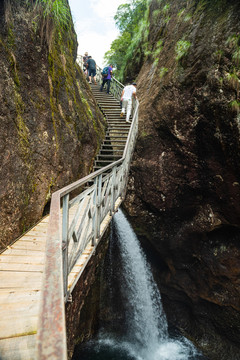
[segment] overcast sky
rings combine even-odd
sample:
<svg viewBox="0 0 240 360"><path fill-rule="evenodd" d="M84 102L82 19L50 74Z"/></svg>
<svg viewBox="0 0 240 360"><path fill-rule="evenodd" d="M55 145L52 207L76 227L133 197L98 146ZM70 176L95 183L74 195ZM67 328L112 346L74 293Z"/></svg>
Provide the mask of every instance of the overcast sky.
<svg viewBox="0 0 240 360"><path fill-rule="evenodd" d="M104 64L103 56L110 48L112 41L116 39L119 33L115 25L114 16L116 13L117 9L120 4L128 2L128 0L69 0L69 2L78 39L78 54L82 55L87 51L101 68Z"/></svg>

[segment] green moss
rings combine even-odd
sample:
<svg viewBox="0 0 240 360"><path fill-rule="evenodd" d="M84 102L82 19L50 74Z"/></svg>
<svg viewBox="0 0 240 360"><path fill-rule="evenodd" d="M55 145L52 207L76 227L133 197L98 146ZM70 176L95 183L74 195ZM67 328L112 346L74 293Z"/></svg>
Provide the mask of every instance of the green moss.
<svg viewBox="0 0 240 360"><path fill-rule="evenodd" d="M144 130L142 130L140 134L140 138L144 138L148 136L149 134Z"/></svg>
<svg viewBox="0 0 240 360"><path fill-rule="evenodd" d="M187 14L186 15L183 20L185 21L183 22L187 22L191 20L192 19L192 15L189 13Z"/></svg>
<svg viewBox="0 0 240 360"><path fill-rule="evenodd" d="M234 63L238 68L240 64L240 45L239 47L240 39L240 35L236 34L234 34L229 37L228 38L226 42L230 47L232 50L232 58Z"/></svg>
<svg viewBox="0 0 240 360"><path fill-rule="evenodd" d="M160 79L162 79L164 75L168 72L168 68L162 67L160 69L159 75Z"/></svg>
<svg viewBox="0 0 240 360"><path fill-rule="evenodd" d="M37 330L33 331L32 331L21 333L20 333L14 336L14 337L18 338L16 337L28 336L33 335L37 333Z"/></svg>
<svg viewBox="0 0 240 360"><path fill-rule="evenodd" d="M177 15L180 19L183 15L185 11L185 9L183 9L179 11Z"/></svg>
<svg viewBox="0 0 240 360"><path fill-rule="evenodd" d="M26 160L29 156L30 148L29 143L29 139L30 135L29 130L26 125L24 121L23 116L25 106L22 100L22 98L16 86L14 86L14 95L16 111L16 122L18 135L23 156Z"/></svg>
<svg viewBox="0 0 240 360"><path fill-rule="evenodd" d="M205 0L200 0L197 5L197 7L194 13L196 15L197 15L203 12L205 9L207 5L207 1Z"/></svg>
<svg viewBox="0 0 240 360"><path fill-rule="evenodd" d="M238 74L235 68L233 68L233 72L231 73L227 73L227 75L226 76L229 83L234 90L236 90L237 96L238 99L239 92L240 78L239 80Z"/></svg>
<svg viewBox="0 0 240 360"><path fill-rule="evenodd" d="M175 48L176 56L176 60L179 61L182 57L186 56L186 55L188 51L191 46L191 43L188 41L183 40L179 40L176 44Z"/></svg>
<svg viewBox="0 0 240 360"><path fill-rule="evenodd" d="M166 4L163 8L163 13L165 13L165 14L169 11L171 6L169 5L171 4Z"/></svg>
<svg viewBox="0 0 240 360"><path fill-rule="evenodd" d="M238 46L237 46L234 52L232 57L237 67L238 65L239 67L240 59L240 47Z"/></svg>
<svg viewBox="0 0 240 360"><path fill-rule="evenodd" d="M40 91L36 90L35 91L33 95L32 93L32 98L30 100L35 108L40 112L43 113L46 109L46 98L42 95Z"/></svg>
<svg viewBox="0 0 240 360"><path fill-rule="evenodd" d="M160 15L161 13L161 9L158 9L154 10L152 14L154 21L156 21Z"/></svg>
<svg viewBox="0 0 240 360"><path fill-rule="evenodd" d="M223 50L219 49L220 50L217 50L214 54L218 60L219 63L224 53Z"/></svg>
<svg viewBox="0 0 240 360"><path fill-rule="evenodd" d="M64 120L66 126L69 130L69 132L76 131L79 141L84 136L84 132L79 130L80 128L77 124L77 118L86 128L92 125L97 135L97 139L100 139L103 129L99 127L93 114L90 106L81 89L80 82L76 80L76 73L78 69L77 65L73 62L72 54L74 49L74 41L69 37L67 41L63 42L68 45L64 48L63 44L59 40L59 36L55 40L55 46L51 48L48 58L49 66L49 75L48 73L50 90L50 102L53 126L57 145L58 148L59 144L59 135L60 129L57 128L61 125L60 119ZM67 116L63 110L59 98L60 93L64 91L67 96L69 107Z"/></svg>
<svg viewBox="0 0 240 360"><path fill-rule="evenodd" d="M9 48L14 48L15 46L15 38L13 30L13 24L11 23L8 24L7 35L7 43Z"/></svg>
<svg viewBox="0 0 240 360"><path fill-rule="evenodd" d="M51 190L52 188L55 184L55 178L53 177L51 177L50 182L49 181L48 187L45 198L45 206L48 203L51 198Z"/></svg>
<svg viewBox="0 0 240 360"><path fill-rule="evenodd" d="M8 33L7 40L5 43L0 37L0 43L4 49L8 57L8 59L10 66L10 71L11 71L14 82L19 88L20 84L20 81L17 68L17 63L16 58L14 54L15 45L15 41L13 29L13 25L11 24L9 24L8 29Z"/></svg>
<svg viewBox="0 0 240 360"><path fill-rule="evenodd" d="M152 54L155 59L158 55L159 55L163 48L163 41L160 39L156 44L155 50L154 50Z"/></svg>
<svg viewBox="0 0 240 360"><path fill-rule="evenodd" d="M236 100L232 101L229 103L229 104L233 111L237 112L238 115L240 111L240 101Z"/></svg>

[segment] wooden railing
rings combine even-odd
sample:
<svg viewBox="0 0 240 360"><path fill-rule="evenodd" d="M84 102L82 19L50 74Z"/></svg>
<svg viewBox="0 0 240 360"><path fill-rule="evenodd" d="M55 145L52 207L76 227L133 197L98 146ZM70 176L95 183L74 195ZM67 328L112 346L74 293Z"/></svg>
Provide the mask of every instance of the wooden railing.
<svg viewBox="0 0 240 360"><path fill-rule="evenodd" d="M44 277L39 316L38 332L37 337L37 359L42 360L67 360L65 316L65 303L68 299L69 293L73 289L68 290L68 276L77 260L90 241L94 247L99 240L100 234L100 227L103 220L108 214L113 215L116 210L115 204L117 199L125 197L129 169L138 130L138 101L134 101L133 108L133 118L122 158L103 168L75 182L52 194L49 223L47 236ZM120 100L120 95L124 86L113 77L111 87L111 91L114 95L116 99ZM75 214L69 224L69 211L74 209ZM101 78L101 69L97 68L97 76L98 82ZM73 198L71 196L77 189L81 193ZM81 191L90 182L94 183L86 189ZM81 217L78 216L82 213Z"/></svg>

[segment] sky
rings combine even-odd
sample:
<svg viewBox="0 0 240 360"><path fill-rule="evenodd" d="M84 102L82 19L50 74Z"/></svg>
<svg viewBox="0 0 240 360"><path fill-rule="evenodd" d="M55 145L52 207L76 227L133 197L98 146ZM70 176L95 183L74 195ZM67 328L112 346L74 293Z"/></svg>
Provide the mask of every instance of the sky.
<svg viewBox="0 0 240 360"><path fill-rule="evenodd" d="M117 9L120 4L128 2L127 0L69 0L71 11L78 40L78 55L83 55L87 51L101 68L105 65L103 57L106 51L110 50L111 42L116 39L119 34L119 32L115 25L114 17L116 13Z"/></svg>

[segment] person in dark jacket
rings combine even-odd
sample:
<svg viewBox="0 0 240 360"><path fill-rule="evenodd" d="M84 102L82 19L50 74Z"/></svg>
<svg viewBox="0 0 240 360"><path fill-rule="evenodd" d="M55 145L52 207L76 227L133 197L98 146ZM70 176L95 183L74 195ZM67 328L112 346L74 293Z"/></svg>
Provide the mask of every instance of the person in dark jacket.
<svg viewBox="0 0 240 360"><path fill-rule="evenodd" d="M94 59L93 60L91 56L90 55L87 61L87 66L89 78L89 83L92 83L92 78L93 76L94 83L97 84L96 79L96 63Z"/></svg>

